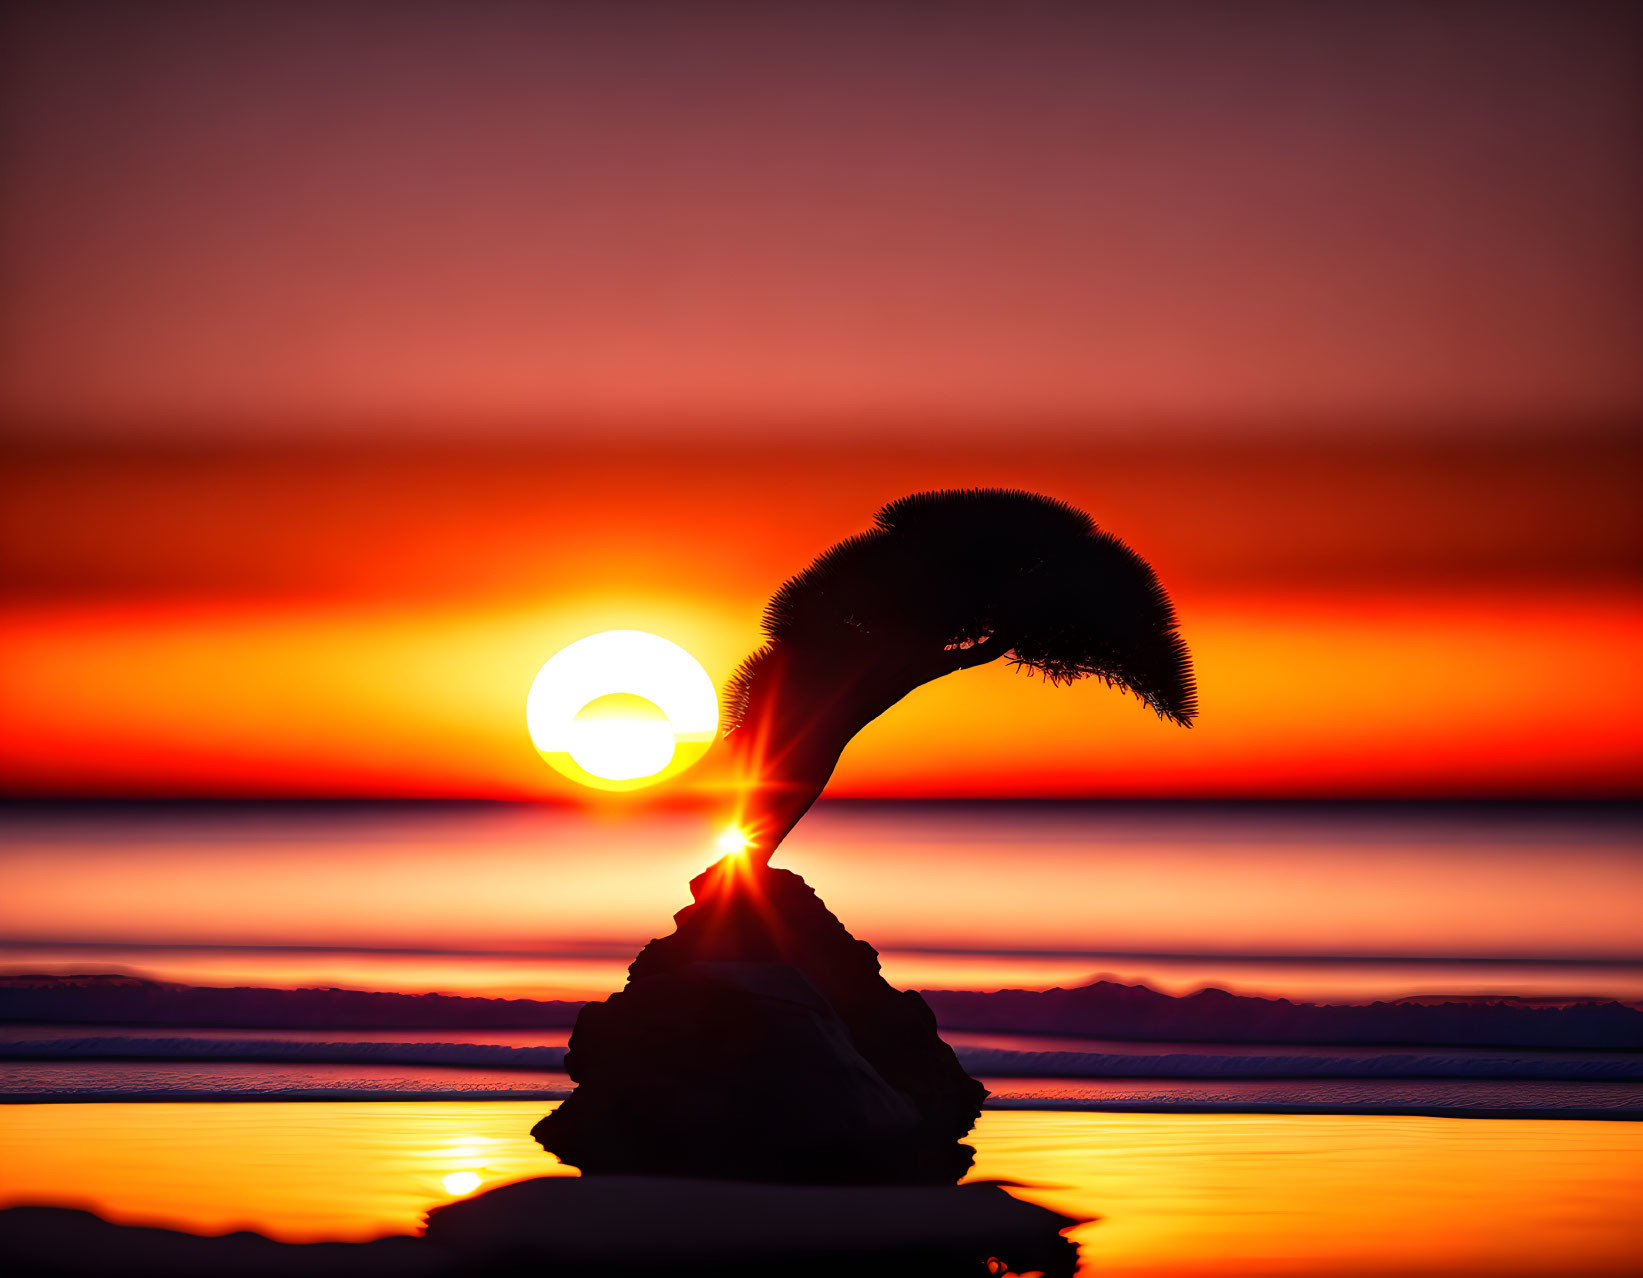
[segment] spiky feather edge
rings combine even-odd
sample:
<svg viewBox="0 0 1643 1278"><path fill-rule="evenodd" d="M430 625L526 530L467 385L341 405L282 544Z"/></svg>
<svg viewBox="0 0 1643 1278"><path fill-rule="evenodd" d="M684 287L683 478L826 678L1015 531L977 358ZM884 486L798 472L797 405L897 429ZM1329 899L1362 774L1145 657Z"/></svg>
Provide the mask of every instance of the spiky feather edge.
<svg viewBox="0 0 1643 1278"><path fill-rule="evenodd" d="M1099 678L1106 686L1136 696L1162 719L1189 728L1198 712L1197 690L1189 650L1180 634L1174 605L1153 567L1122 539L1100 527L1090 514L1067 502L1021 488L976 488L922 490L888 503L875 513L873 529L847 537L826 550L798 574L782 584L767 603L760 623L769 640L740 664L727 681L723 693L723 731L728 734L744 723L756 677L781 643L781 633L796 621L796 605L801 595L841 559L900 526L896 516L938 509L956 500L982 499L1026 503L1067 519L1075 529L1113 548L1142 573L1148 600L1156 610L1159 623L1158 639L1169 653L1165 668L1182 690L1179 707L1173 710L1157 698L1098 668L1055 672L1008 651L1004 656L1015 668L1032 670L1053 684L1069 684L1083 678Z"/></svg>
<svg viewBox="0 0 1643 1278"><path fill-rule="evenodd" d="M1064 518L1086 533L1099 533L1096 522L1089 514L1067 502L1023 489L970 487L957 489L922 490L888 503L875 513L874 522L876 529L888 531L901 526L896 517L903 515L920 515L932 510L938 510L957 499L968 500L984 499L1005 502L1021 502Z"/></svg>

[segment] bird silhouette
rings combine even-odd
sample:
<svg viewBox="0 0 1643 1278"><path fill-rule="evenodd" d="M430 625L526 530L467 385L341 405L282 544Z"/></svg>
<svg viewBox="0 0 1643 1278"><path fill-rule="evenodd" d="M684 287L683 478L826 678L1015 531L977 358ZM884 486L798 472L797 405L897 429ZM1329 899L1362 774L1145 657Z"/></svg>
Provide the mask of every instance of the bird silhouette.
<svg viewBox="0 0 1643 1278"><path fill-rule="evenodd" d="M1164 719L1189 727L1197 708L1191 662L1169 598L1146 561L1072 505L1021 490L975 489L913 493L880 509L870 530L833 546L775 592L763 616L767 643L744 662L725 688L726 742L750 793L742 819L750 860L763 865L822 792L848 742L866 725L914 689L943 676L1003 658L1056 684L1092 677L1137 696Z"/></svg>

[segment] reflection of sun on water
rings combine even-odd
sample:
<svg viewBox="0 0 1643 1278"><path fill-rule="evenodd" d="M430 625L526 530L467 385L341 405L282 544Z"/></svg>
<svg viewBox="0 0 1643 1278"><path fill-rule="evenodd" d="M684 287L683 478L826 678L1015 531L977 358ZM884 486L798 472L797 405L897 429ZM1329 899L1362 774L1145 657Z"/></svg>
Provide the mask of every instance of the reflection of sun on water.
<svg viewBox="0 0 1643 1278"><path fill-rule="evenodd" d="M1638 1235L1635 1187L1643 1173L1643 1123L1427 1119L1361 1115L1139 1114L987 1111L969 1141L978 1149L973 1176L1033 1183L1017 1194L1073 1215L1103 1217L1075 1231L1089 1273L1119 1278L1289 1274L1482 1276L1637 1273ZM418 1231L428 1210L480 1188L543 1175L573 1174L532 1140L528 1131L554 1103L489 1101L52 1104L0 1106L0 1204L65 1202L91 1207L125 1223L167 1222L203 1233L250 1227L288 1240L357 1239Z"/></svg>
<svg viewBox="0 0 1643 1278"><path fill-rule="evenodd" d="M460 1166L441 1178L440 1183L448 1194L459 1197L471 1194L485 1183L485 1176L480 1173L492 1171L487 1161L504 1142L500 1138L475 1135L470 1133L449 1138L444 1142L446 1148L429 1151L428 1157L448 1164L455 1160ZM472 1164L462 1168L461 1163Z"/></svg>
<svg viewBox="0 0 1643 1278"><path fill-rule="evenodd" d="M537 1176L576 1174L530 1139L530 1126L554 1106L538 1101L370 1101L334 1102L143 1102L139 1104L0 1106L0 1207L24 1203L64 1203L92 1208L122 1223L164 1224L210 1234L248 1227L288 1241L354 1240L420 1231L426 1211L485 1188ZM107 1140L95 1135L103 1123Z"/></svg>
<svg viewBox="0 0 1643 1278"><path fill-rule="evenodd" d="M491 1147L500 1143L496 1138L466 1135L453 1138L447 1142L450 1148L436 1151L430 1156L442 1159L484 1159L491 1151Z"/></svg>

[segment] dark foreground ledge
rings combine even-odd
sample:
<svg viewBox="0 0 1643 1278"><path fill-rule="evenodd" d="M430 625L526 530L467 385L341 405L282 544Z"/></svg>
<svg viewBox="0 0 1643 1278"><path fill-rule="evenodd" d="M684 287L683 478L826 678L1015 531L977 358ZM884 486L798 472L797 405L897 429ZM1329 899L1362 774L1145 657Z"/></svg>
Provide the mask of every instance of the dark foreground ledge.
<svg viewBox="0 0 1643 1278"><path fill-rule="evenodd" d="M983 1278L1000 1263L1013 1272L1043 1271L1050 1278L1070 1278L1077 1266L1077 1249L1061 1232L1078 1221L1012 1197L996 1184L952 1187L809 1187L606 1176L521 1181L432 1211L424 1237L392 1237L365 1243L284 1244L253 1233L206 1237L163 1229L114 1225L82 1210L27 1206L0 1212L0 1253L22 1278L323 1278L452 1278L464 1275L586 1275L590 1278L650 1275L895 1274L919 1278Z"/></svg>

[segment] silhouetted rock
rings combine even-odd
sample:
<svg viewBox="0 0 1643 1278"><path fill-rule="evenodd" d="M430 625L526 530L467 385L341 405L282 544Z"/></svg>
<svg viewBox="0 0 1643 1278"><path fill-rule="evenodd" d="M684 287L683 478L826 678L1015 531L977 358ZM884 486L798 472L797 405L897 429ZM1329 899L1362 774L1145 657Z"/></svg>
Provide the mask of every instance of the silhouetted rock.
<svg viewBox="0 0 1643 1278"><path fill-rule="evenodd" d="M0 975L0 1020L87 1023L118 1023L255 1028L546 1028L572 1025L582 1003L312 988L202 987L114 974L46 975Z"/></svg>
<svg viewBox="0 0 1643 1278"><path fill-rule="evenodd" d="M1636 1051L1643 1046L1643 1011L1614 1001L1584 1000L1561 1006L1544 1006L1509 998L1406 999L1357 1004L1316 1004L1203 989L1184 997L1104 980L1071 989L978 991L929 989L922 993L943 1027L1117 1040L1222 1043L1506 1047Z"/></svg>
<svg viewBox="0 0 1643 1278"><path fill-rule="evenodd" d="M894 1274L898 1278L982 1278L993 1273L1042 1271L1048 1278L1072 1278L1078 1250L1061 1232L1075 1220L1012 1197L994 1184L936 1187L803 1187L609 1176L594 1178L551 1177L520 1182L432 1211L424 1237L396 1236L363 1243L286 1243L248 1232L203 1236L167 1229L113 1224L86 1211L56 1207L17 1207L0 1212L0 1252L9 1278L516 1278L529 1274L573 1278L706 1278L816 1278L837 1274Z"/></svg>
<svg viewBox="0 0 1643 1278"><path fill-rule="evenodd" d="M1060 1233L1076 1220L1014 1198L995 1184L931 1187L792 1186L618 1176L541 1178L517 1183L431 1211L424 1238L434 1249L469 1262L476 1273L645 1273L734 1275L893 1274L900 1278L979 1278L996 1272L1041 1272L1049 1278L1070 1278L1077 1266L1077 1247Z"/></svg>
<svg viewBox="0 0 1643 1278"><path fill-rule="evenodd" d="M1423 996L1356 1004L1328 1004L1210 991L1176 997L1141 986L1098 981L1078 988L1042 990L921 990L942 1028L1185 1043L1374 1044L1638 1051L1643 1045L1643 1010L1613 1000L1588 997L1528 999L1496 995ZM340 990L193 987L114 975L0 975L0 1021L256 1028L548 1028L573 1025L582 1003ZM7 1049L16 1058L31 1055L26 1041ZM227 1060L230 1045L221 1042L210 1054ZM446 1063L507 1065L495 1058Z"/></svg>
<svg viewBox="0 0 1643 1278"><path fill-rule="evenodd" d="M565 1063L579 1089L532 1133L562 1160L589 1172L820 1184L953 1183L966 1172L974 1152L960 1143L977 1118L986 1090L964 1072L919 995L895 990L881 977L876 951L849 933L798 875L728 857L691 882L695 903L675 915L676 932L648 944L632 965L625 990L582 1010Z"/></svg>

